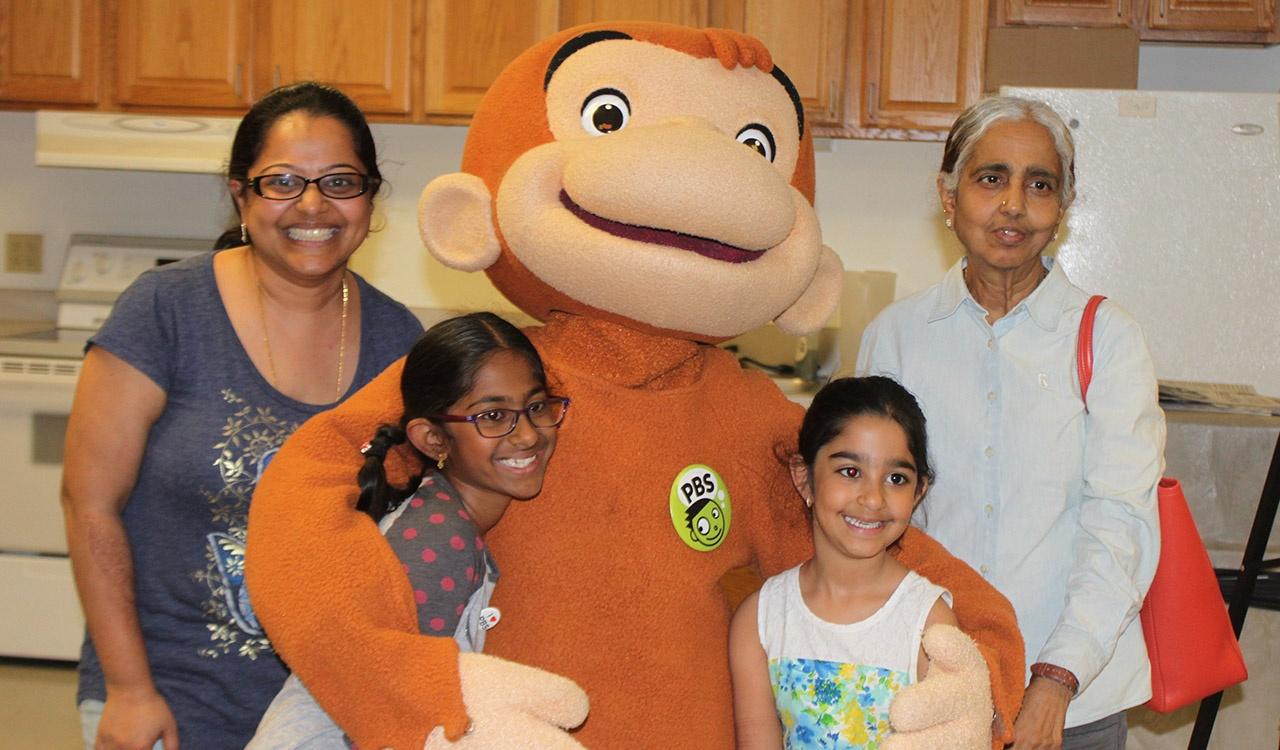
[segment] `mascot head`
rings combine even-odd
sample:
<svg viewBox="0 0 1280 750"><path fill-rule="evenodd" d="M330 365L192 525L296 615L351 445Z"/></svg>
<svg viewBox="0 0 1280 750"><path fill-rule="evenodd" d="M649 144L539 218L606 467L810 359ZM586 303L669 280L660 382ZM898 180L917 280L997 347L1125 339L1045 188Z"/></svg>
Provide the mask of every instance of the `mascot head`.
<svg viewBox="0 0 1280 750"><path fill-rule="evenodd" d="M822 241L813 206L813 147L797 92L760 41L733 31L644 23L578 26L542 41L513 61L490 87L471 124L460 172L435 179L423 191L419 213L421 235L430 252L446 266L469 271L485 270L498 289L525 312L542 320L555 310L607 319L641 330L713 343L773 321L787 333L805 333L820 327L834 309L842 280L840 260Z"/></svg>

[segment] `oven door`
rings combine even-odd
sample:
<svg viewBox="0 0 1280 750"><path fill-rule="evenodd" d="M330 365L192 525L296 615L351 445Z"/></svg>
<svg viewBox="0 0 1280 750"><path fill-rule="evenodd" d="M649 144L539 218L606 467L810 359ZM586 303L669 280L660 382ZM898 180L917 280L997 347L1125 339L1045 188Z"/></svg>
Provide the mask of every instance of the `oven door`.
<svg viewBox="0 0 1280 750"><path fill-rule="evenodd" d="M0 360L0 460L6 464L5 479L0 489L0 550L60 554L65 555L67 551L59 494L62 466L63 443L80 362L68 360L5 357Z"/></svg>
<svg viewBox="0 0 1280 750"><path fill-rule="evenodd" d="M0 601L5 602L6 614L0 618L0 655L32 658L77 660L84 624L70 569L59 495L63 444L79 365L79 361L5 356L0 357L0 460L5 466L4 481L0 483L0 588Z"/></svg>

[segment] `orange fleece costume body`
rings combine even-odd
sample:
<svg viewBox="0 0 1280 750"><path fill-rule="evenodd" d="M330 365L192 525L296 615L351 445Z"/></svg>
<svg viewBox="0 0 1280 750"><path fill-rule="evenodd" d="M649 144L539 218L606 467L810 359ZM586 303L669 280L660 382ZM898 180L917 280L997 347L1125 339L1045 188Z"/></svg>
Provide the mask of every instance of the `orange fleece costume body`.
<svg viewBox="0 0 1280 750"><path fill-rule="evenodd" d="M733 737L727 655L728 607L716 584L728 569L754 563L767 577L811 555L808 521L780 455L793 448L802 412L761 375L742 372L728 353L708 345L772 321L791 333L816 329L830 316L841 280L839 260L822 243L812 208L812 142L799 117L798 97L758 41L735 33L636 22L575 28L537 44L511 64L491 88L472 122L460 173L435 179L424 192L420 209L424 241L435 257L455 268L486 271L503 294L547 325L529 332L545 363L553 391L575 400L540 497L512 507L487 538L504 574L494 599L503 621L488 634L487 653L571 677L591 696L591 715L574 737L587 747L731 748ZM438 724L455 739L468 722L453 641L419 636L408 581L369 518L353 511L360 446L379 424L400 419L397 364L338 409L309 421L283 448L260 483L251 512L246 569L256 611L281 654L324 707L360 746L416 748ZM953 593L960 625L979 642L990 668L996 706L1010 728L1022 690L1022 646L1009 604L975 574L921 533L907 534L900 558ZM713 468L726 491L724 540L703 552L677 534L671 498L685 469L696 464ZM404 452L387 467L402 480L418 465ZM514 705L523 701L519 684L509 686Z"/></svg>

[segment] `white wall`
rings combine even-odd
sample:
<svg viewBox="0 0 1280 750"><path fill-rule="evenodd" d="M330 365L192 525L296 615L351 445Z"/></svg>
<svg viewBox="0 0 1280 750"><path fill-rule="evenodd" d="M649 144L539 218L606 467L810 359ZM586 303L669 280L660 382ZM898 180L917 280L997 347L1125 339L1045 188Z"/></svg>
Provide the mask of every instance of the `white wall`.
<svg viewBox="0 0 1280 750"><path fill-rule="evenodd" d="M0 288L53 289L60 272L69 236L74 233L101 233L210 238L210 243L220 231L225 213L230 211L230 202L219 189L220 182L214 175L197 175L35 167L34 113L24 112L0 112L0 233L36 233L44 235L44 271L41 275L0 273Z"/></svg>
<svg viewBox="0 0 1280 750"><path fill-rule="evenodd" d="M0 162L6 166L0 185L0 232L44 233L46 273L38 276L0 273L0 288L53 288L71 232L93 232L214 238L229 221L231 205L219 180L213 176L34 167L34 117L31 113L0 112ZM827 243L837 251L850 269L896 271L898 297L933 284L961 252L942 227L933 186L942 146L937 143L858 141L831 141L830 150L817 153L818 210ZM390 189L380 202L374 225L381 226L352 261L357 271L394 296L415 307L511 309L481 275L452 272L426 257L416 233L416 200L421 187L433 177L458 168L465 128L381 125L374 127ZM1274 92L1280 88L1280 48L1143 45L1140 55L1139 88Z"/></svg>

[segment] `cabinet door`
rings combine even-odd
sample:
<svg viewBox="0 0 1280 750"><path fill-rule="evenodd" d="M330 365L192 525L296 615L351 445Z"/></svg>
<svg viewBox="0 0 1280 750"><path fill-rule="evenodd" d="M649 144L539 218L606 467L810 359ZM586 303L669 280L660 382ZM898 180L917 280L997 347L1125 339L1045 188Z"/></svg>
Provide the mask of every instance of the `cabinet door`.
<svg viewBox="0 0 1280 750"><path fill-rule="evenodd" d="M740 0L725 3L724 24L761 39L766 44L775 62L787 75L797 88L805 108L807 122L817 127L843 125L843 102L848 50L848 0L792 0L782 3L771 0Z"/></svg>
<svg viewBox="0 0 1280 750"><path fill-rule="evenodd" d="M1048 25L1101 27L1130 25L1132 17L1131 0L997 0L997 25Z"/></svg>
<svg viewBox="0 0 1280 750"><path fill-rule="evenodd" d="M1274 26L1275 0L1149 0L1146 24L1148 28L1159 30L1218 31L1235 31L1250 32L1271 30Z"/></svg>
<svg viewBox="0 0 1280 750"><path fill-rule="evenodd" d="M346 0L272 0L266 25L269 30L269 48L258 47L266 64L259 65L257 74L258 86L263 90L303 80L314 80L335 86L352 98L365 113L404 115L410 114L410 83L413 10L410 0L367 0L357 3Z"/></svg>
<svg viewBox="0 0 1280 750"><path fill-rule="evenodd" d="M666 22L697 27L711 26L710 0L560 0L560 27L564 28L597 21L632 20Z"/></svg>
<svg viewBox="0 0 1280 750"><path fill-rule="evenodd" d="M0 99L44 103L91 104L96 102L98 89L97 70L99 35L98 0L0 0Z"/></svg>
<svg viewBox="0 0 1280 750"><path fill-rule="evenodd" d="M488 87L507 64L532 44L558 29L558 10L556 0L428 0L426 30L425 111L427 115L464 118L472 114Z"/></svg>
<svg viewBox="0 0 1280 750"><path fill-rule="evenodd" d="M987 0L867 0L863 25L865 48L861 110L862 125L869 128L947 130L959 112L981 97L988 11Z"/></svg>
<svg viewBox="0 0 1280 750"><path fill-rule="evenodd" d="M116 86L116 97L121 104L177 107L244 109L249 105L248 67L250 56L250 0L119 0L116 22L118 70Z"/></svg>

